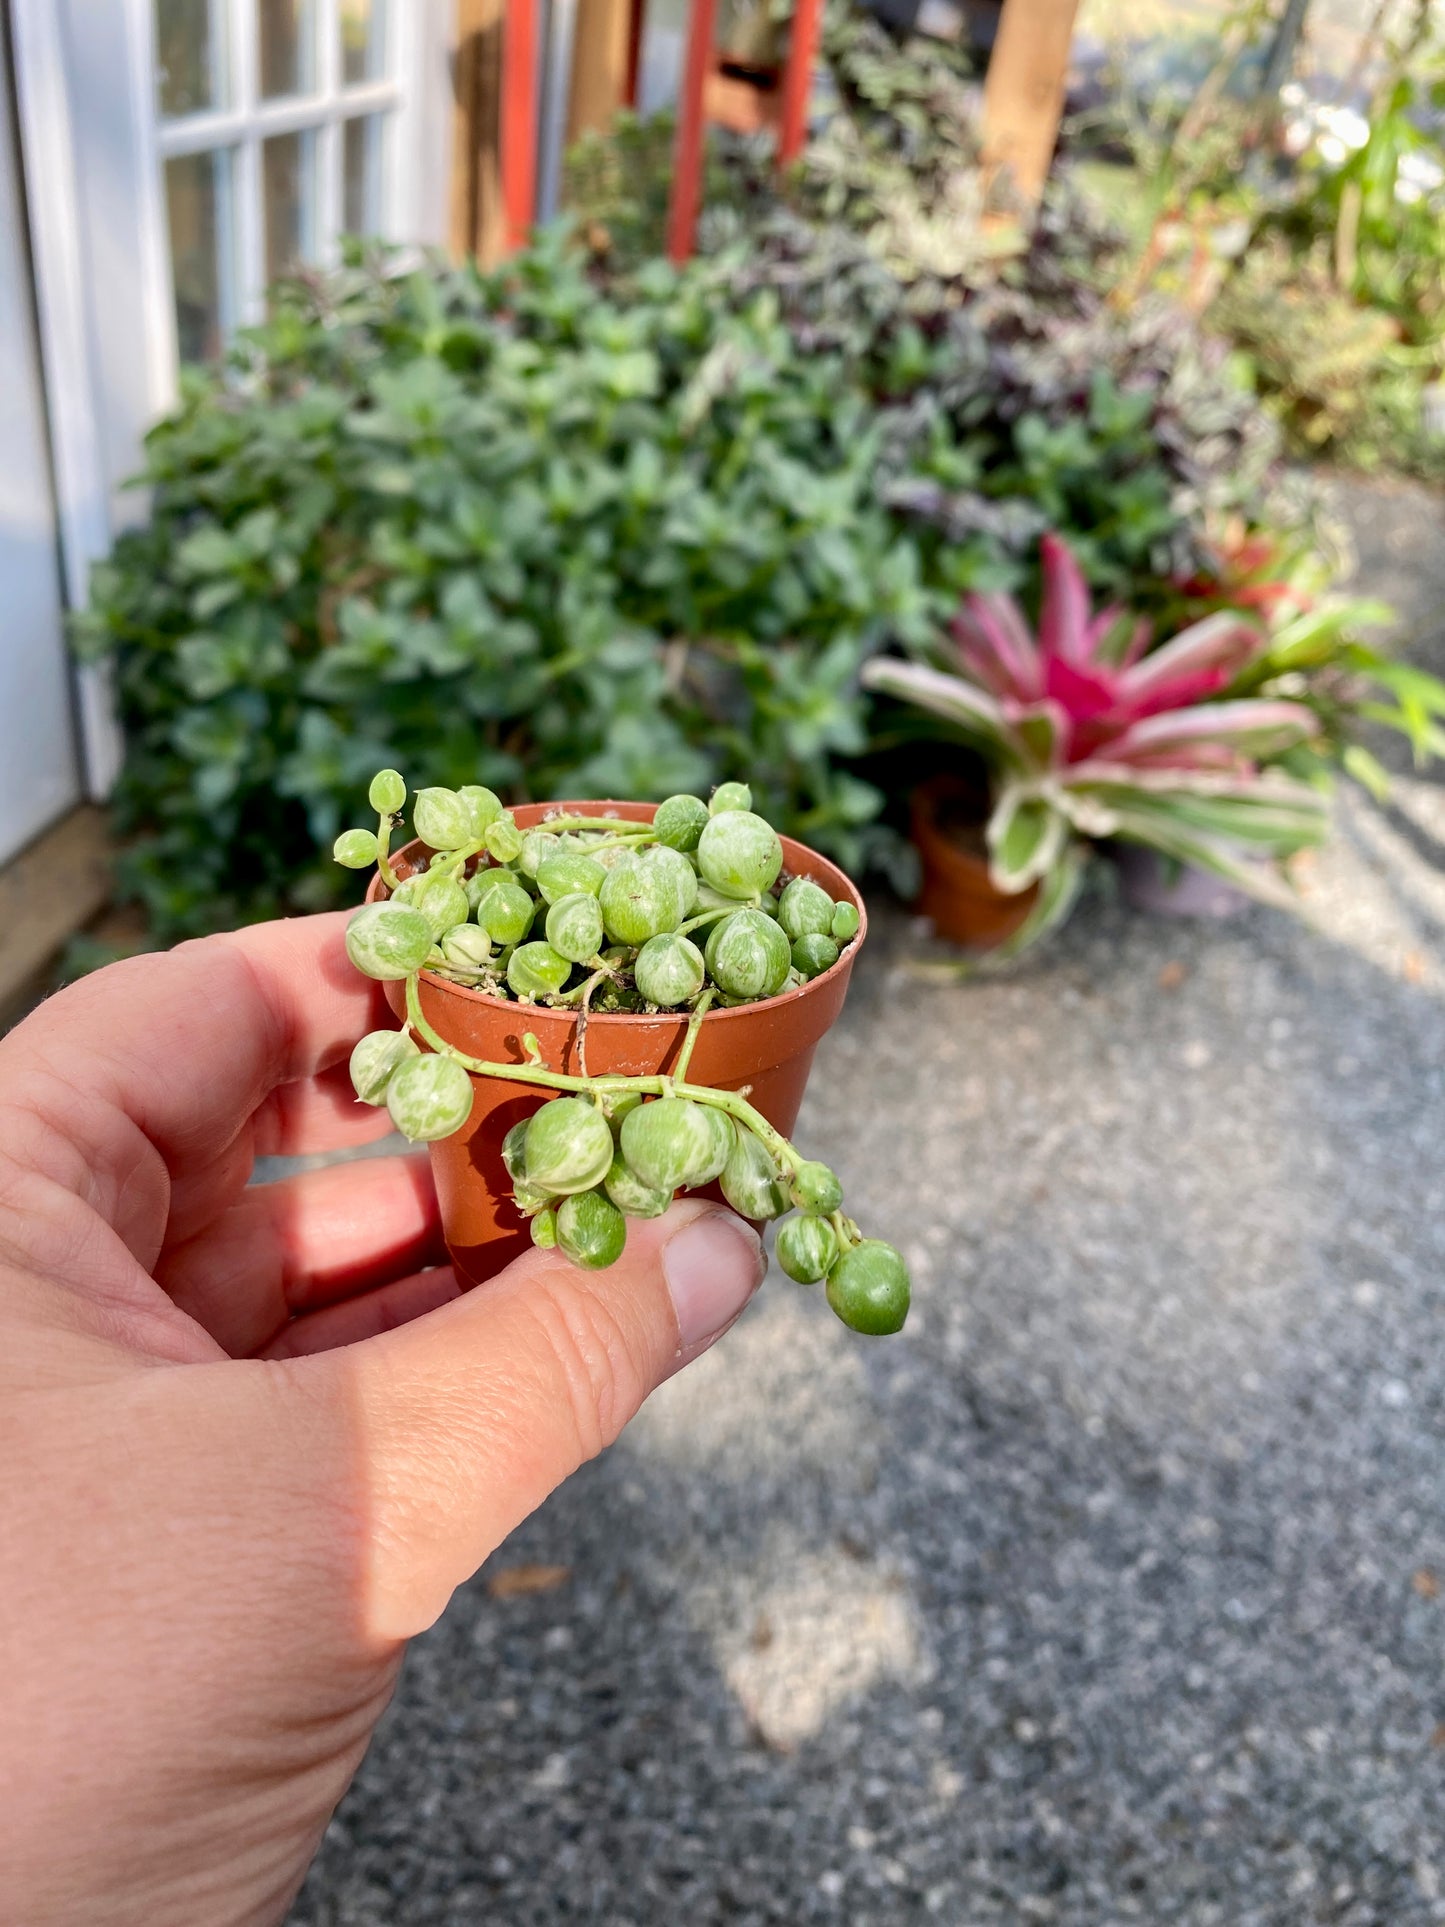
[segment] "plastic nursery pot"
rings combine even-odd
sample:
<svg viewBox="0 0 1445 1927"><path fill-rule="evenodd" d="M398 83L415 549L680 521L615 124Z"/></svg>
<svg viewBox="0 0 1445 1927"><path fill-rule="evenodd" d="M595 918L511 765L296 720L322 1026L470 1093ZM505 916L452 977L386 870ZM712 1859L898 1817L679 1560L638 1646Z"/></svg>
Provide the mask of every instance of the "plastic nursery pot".
<svg viewBox="0 0 1445 1927"><path fill-rule="evenodd" d="M749 1087L750 1100L781 1133L792 1133L817 1045L842 1010L854 959L867 934L866 907L850 880L823 856L783 836L785 872L815 880L837 900L852 902L861 917L857 936L831 968L799 988L757 1003L707 1012L702 1022L687 1075L688 1082L732 1090ZM463 1131L429 1146L446 1242L459 1276L465 1284L481 1284L531 1247L528 1225L516 1208L500 1150L507 1132L550 1095L533 1086L491 1077L474 1077L474 1108ZM466 1054L490 1062L524 1062L523 1034L536 1036L547 1068L578 1075L577 1018L572 1012L507 1001L423 972L420 982L421 1010L440 1036ZM687 1029L686 1013L592 1014L584 1026L587 1074L657 1075L675 1063ZM564 801L516 807L513 813L519 829L537 828L552 812L615 816L631 822L650 822L656 806L649 803ZM403 878L423 867L431 851L414 841L392 857L393 869ZM397 1017L404 1017L404 985L387 984L388 998ZM385 896L379 876L373 878L367 901Z"/></svg>
<svg viewBox="0 0 1445 1927"><path fill-rule="evenodd" d="M1159 852L1144 846L1121 843L1110 846L1124 898L1132 908L1149 914L1188 919L1225 919L1237 916L1253 904L1249 895L1226 879L1190 864L1172 863Z"/></svg>
<svg viewBox="0 0 1445 1927"><path fill-rule="evenodd" d="M976 951L986 951L1002 945L1020 929L1037 901L1038 885L1013 895L1000 892L991 881L982 826L982 799L966 783L945 775L917 788L911 799L911 832L922 861L923 883L915 908L932 922L939 937Z"/></svg>

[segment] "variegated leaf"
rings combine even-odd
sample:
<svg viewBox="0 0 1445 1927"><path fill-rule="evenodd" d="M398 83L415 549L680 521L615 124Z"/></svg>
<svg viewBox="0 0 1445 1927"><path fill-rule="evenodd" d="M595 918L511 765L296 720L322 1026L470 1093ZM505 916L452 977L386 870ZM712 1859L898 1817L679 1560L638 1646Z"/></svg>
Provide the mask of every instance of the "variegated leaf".
<svg viewBox="0 0 1445 1927"><path fill-rule="evenodd" d="M1231 612L1218 612L1193 625L1129 668L1121 679L1121 688L1132 704L1163 692L1173 682L1185 683L1213 673L1230 680L1269 647L1269 637L1260 627Z"/></svg>
<svg viewBox="0 0 1445 1927"><path fill-rule="evenodd" d="M1001 793L985 831L990 855L990 874L996 888L1007 894L1017 894L1045 875L1059 858L1068 838L1068 823L1048 798L1023 785L1009 784Z"/></svg>
<svg viewBox="0 0 1445 1927"><path fill-rule="evenodd" d="M946 720L974 736L985 749L1012 767L1025 768L1029 759L995 699L963 679L924 665L878 655L864 664L860 677L865 687L897 697Z"/></svg>
<svg viewBox="0 0 1445 1927"><path fill-rule="evenodd" d="M1108 745L1110 762L1133 764L1186 757L1191 750L1224 749L1253 761L1277 755L1319 733L1317 719L1304 705L1287 701L1241 700L1193 705L1185 709L1166 711L1144 718Z"/></svg>

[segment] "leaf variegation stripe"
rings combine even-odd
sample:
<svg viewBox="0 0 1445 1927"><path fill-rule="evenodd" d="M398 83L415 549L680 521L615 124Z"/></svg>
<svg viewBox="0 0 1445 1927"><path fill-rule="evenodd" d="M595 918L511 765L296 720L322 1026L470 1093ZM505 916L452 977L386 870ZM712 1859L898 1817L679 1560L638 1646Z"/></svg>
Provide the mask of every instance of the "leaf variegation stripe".
<svg viewBox="0 0 1445 1927"><path fill-rule="evenodd" d="M1096 793L1121 826L1128 821L1168 824L1283 853L1323 841L1328 831L1328 808L1325 800L1301 785L1298 795L1237 793L1192 793L1181 790L1166 796L1152 796L1131 787L1103 785Z"/></svg>
<svg viewBox="0 0 1445 1927"><path fill-rule="evenodd" d="M1049 798L1020 784L1006 785L989 820L986 835L990 856L990 875L996 887L1007 894L1017 894L1048 873L1063 851L1069 832L1068 822Z"/></svg>
<svg viewBox="0 0 1445 1927"><path fill-rule="evenodd" d="M1240 700L1195 706L1142 719L1109 745L1110 759L1122 762L1173 753L1195 746L1218 745L1255 759L1277 754L1318 733L1317 719L1303 704L1282 700Z"/></svg>
<svg viewBox="0 0 1445 1927"><path fill-rule="evenodd" d="M1194 624L1136 664L1127 672L1123 683L1131 699L1137 699L1172 680L1209 670L1219 670L1234 676L1269 649L1269 635L1250 621L1228 612L1220 612Z"/></svg>
<svg viewBox="0 0 1445 1927"><path fill-rule="evenodd" d="M904 662L895 658L875 657L864 665L860 676L864 686L909 702L951 722L983 739L1011 764L1021 766L1029 761L996 700L967 682L921 664Z"/></svg>
<svg viewBox="0 0 1445 1927"><path fill-rule="evenodd" d="M1297 908L1293 892L1270 863L1248 857L1229 839L1191 830L1173 822L1134 818L1127 812L1120 815L1118 833L1120 840L1142 844L1176 860L1220 875L1253 897L1277 907Z"/></svg>

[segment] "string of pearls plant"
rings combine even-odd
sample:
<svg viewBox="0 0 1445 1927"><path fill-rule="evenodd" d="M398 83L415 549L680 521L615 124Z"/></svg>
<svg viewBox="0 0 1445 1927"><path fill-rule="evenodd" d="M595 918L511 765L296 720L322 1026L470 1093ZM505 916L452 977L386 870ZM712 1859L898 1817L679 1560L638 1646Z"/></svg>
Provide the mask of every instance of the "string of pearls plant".
<svg viewBox="0 0 1445 1927"><path fill-rule="evenodd" d="M899 1252L863 1235L843 1210L842 1184L829 1166L805 1159L742 1094L687 1082L687 1071L706 1011L771 998L828 970L859 932L859 912L806 877L785 878L783 846L741 782L721 785L710 800L677 794L659 806L650 824L559 812L524 832L492 791L478 785L417 791L410 806L414 833L435 852L425 870L401 880L390 863L391 842L408 795L400 774L384 769L369 787L379 827L344 831L335 844L335 859L351 869L377 867L390 896L357 911L345 939L352 963L371 979L405 982L407 1021L401 1030L369 1033L351 1054L351 1080L361 1101L386 1106L397 1129L413 1142L436 1141L462 1129L472 1112L474 1076L535 1085L556 1095L507 1134L502 1155L535 1243L593 1269L613 1264L625 1248L627 1219L660 1216L679 1192L718 1182L732 1208L756 1222L781 1218L776 1248L782 1269L800 1284L826 1280L827 1301L846 1326L869 1335L897 1332L907 1316L911 1283ZM486 1063L449 1046L422 1013L418 984L423 971L520 1003L577 1011L579 1075L553 1072L528 1032L523 1063ZM587 1076L585 1046L588 1012L688 1011L686 1039L670 1074Z"/></svg>

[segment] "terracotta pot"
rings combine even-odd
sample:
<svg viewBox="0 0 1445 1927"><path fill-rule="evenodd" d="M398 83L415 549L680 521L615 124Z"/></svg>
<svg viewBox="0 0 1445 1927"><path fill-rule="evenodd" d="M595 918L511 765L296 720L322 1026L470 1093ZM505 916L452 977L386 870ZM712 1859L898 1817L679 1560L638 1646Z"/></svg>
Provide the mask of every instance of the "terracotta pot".
<svg viewBox="0 0 1445 1927"><path fill-rule="evenodd" d="M939 937L980 952L999 947L1020 929L1037 901L1038 885L1016 894L1000 893L990 878L981 823L967 834L970 814L981 816L981 800L967 784L942 776L918 788L911 799L911 829L923 866L923 885L915 907L932 921Z"/></svg>
<svg viewBox="0 0 1445 1927"><path fill-rule="evenodd" d="M785 871L813 878L836 899L852 902L861 916L858 935L831 969L799 988L758 1003L709 1012L703 1019L688 1072L688 1081L731 1090L749 1087L750 1100L784 1135L792 1132L817 1045L842 1010L853 962L868 930L864 901L846 876L822 856L784 837ZM527 1224L515 1207L500 1149L510 1127L545 1103L548 1094L530 1085L477 1076L473 1110L464 1131L429 1147L446 1242L459 1275L469 1284L483 1283L531 1245ZM579 1074L574 1013L500 999L423 972L419 989L423 1014L441 1036L467 1054L491 1062L523 1062L522 1034L534 1033L548 1069ZM592 1014L585 1027L586 1070L589 1074L656 1075L673 1064L687 1031L686 1015ZM559 806L570 813L609 814L634 822L651 821L655 804L584 801L520 806L512 812L520 829L534 828ZM403 878L422 866L431 852L417 841L393 856L393 867ZM404 1016L404 985L388 984L388 998L398 1017ZM387 894L375 876L367 900Z"/></svg>

